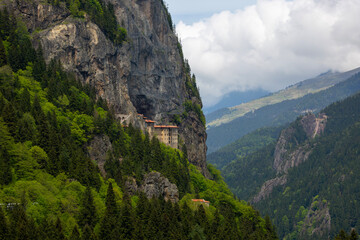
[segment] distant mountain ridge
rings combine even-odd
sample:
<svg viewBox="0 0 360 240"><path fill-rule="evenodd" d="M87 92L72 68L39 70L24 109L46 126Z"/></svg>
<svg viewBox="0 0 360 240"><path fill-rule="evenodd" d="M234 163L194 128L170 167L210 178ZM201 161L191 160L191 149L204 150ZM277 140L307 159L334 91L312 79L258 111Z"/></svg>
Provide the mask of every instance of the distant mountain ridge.
<svg viewBox="0 0 360 240"><path fill-rule="evenodd" d="M345 98L353 94L360 89L360 80L356 74L360 71L360 67L356 69L343 73L329 73L323 74L315 78L303 81L277 93L271 95L230 109L224 110L225 115L209 123L207 127L208 139L207 138L208 154L212 153L221 147L233 142L248 133L262 127L279 126L291 122L298 116L308 111L316 112L334 102ZM230 118L225 119L225 116L229 116L233 119L229 122Z"/></svg>
<svg viewBox="0 0 360 240"><path fill-rule="evenodd" d="M315 93L328 88L334 85L347 79L356 73L360 72L360 67L343 73L329 71L325 73L321 74L314 78L308 79L287 87L284 89L267 96L254 100L253 101L224 109L219 109L224 113L214 119L209 113L209 115L207 126L209 128L215 127L229 122L239 117L243 116L247 113L258 109L265 106L278 103L287 100L296 99L304 96L310 93Z"/></svg>

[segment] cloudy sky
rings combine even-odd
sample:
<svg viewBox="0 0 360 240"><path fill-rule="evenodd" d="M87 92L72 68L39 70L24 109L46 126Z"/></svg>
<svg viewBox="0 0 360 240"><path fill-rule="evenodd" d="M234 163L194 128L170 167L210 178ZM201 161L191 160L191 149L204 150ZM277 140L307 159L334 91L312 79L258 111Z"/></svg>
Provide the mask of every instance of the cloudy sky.
<svg viewBox="0 0 360 240"><path fill-rule="evenodd" d="M185 56L189 61L192 71L196 75L202 98L205 106L211 106L220 100L222 96L232 91L246 91L260 88L270 91L276 91L294 83L312 77L329 70L338 71L346 71L360 66L360 33L358 24L360 20L360 0L234 0L166 0L170 11L176 24L176 30L181 40Z"/></svg>

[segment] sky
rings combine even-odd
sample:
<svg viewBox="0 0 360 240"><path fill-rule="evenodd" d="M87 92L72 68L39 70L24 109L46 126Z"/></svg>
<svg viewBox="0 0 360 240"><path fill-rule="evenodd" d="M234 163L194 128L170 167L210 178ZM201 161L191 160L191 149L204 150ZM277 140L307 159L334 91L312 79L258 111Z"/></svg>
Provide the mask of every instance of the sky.
<svg viewBox="0 0 360 240"><path fill-rule="evenodd" d="M205 108L214 105L228 92L261 89L274 92L295 83L318 75L329 70L336 71L345 71L360 67L360 33L358 25L360 18L360 0L211 0L166 0L170 12L176 25L176 31L181 41L185 57L189 60L192 71L196 76Z"/></svg>

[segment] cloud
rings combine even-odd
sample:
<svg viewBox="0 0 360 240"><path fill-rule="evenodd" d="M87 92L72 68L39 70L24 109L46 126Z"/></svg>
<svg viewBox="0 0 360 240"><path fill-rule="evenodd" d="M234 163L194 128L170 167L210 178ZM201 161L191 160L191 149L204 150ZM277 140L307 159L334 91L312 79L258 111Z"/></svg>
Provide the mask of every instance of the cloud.
<svg viewBox="0 0 360 240"><path fill-rule="evenodd" d="M197 78L204 104L208 106L215 104L224 95L232 91L243 91L260 88L270 91L275 91L297 82L319 74L330 69L336 71L346 71L360 66L360 31L358 31L358 24L360 13L360 0L296 0L292 1L278 0L259 0L256 4L235 12L226 11L220 12L205 20L188 25L182 22L177 24L176 30L182 42L184 53L189 62L191 67Z"/></svg>

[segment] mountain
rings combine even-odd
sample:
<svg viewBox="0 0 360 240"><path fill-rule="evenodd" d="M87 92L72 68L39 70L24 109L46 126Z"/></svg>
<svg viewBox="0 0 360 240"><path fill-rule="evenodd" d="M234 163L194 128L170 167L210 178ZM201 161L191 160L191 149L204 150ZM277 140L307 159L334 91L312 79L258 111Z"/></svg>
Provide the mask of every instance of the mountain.
<svg viewBox="0 0 360 240"><path fill-rule="evenodd" d="M269 96L270 100L278 101L282 98L281 102L275 104L271 104L250 112L227 123L222 124L218 126L209 126L207 131L208 135L207 143L208 149L208 153L212 153L221 147L226 145L259 128L274 126L280 126L295 120L297 116L306 112L310 111L315 113L335 101L340 100L360 90L360 80L358 72L360 69L355 70L341 74L329 73L316 78L321 80L318 84L312 83L312 80L308 80L302 83L296 85L271 96ZM290 100L285 100L285 95L298 96L310 90L308 86L312 86L317 89L317 93L310 93L302 97ZM319 87L323 86L328 79L331 83L340 82L319 92ZM246 104L247 106L264 101L262 104L267 103L266 97Z"/></svg>
<svg viewBox="0 0 360 240"><path fill-rule="evenodd" d="M244 116L247 113L252 112L260 108L282 102L282 101L296 99L300 98L310 93L315 93L328 88L334 85L347 79L358 72L360 72L360 68L359 68L343 73L329 71L321 74L314 78L305 80L298 83L290 86L285 89L261 98L255 100L250 102L228 108L228 112L223 111L224 113L217 117L213 119L212 117L208 120L207 127L210 128L219 126L230 122L237 118Z"/></svg>
<svg viewBox="0 0 360 240"><path fill-rule="evenodd" d="M262 218L258 212L245 202L237 201L223 180L218 170L211 166L206 167L204 142L206 137L200 97L196 85L195 78L191 76L187 62L183 59L181 48L174 33L171 18L163 2L159 0L145 1L101 1L97 0L37 1L2 1L0 12L0 239L278 239L269 218ZM146 130L144 117L150 118L170 128L177 129L180 137L178 149L167 146L164 140L169 135L151 137Z"/></svg>
<svg viewBox="0 0 360 240"><path fill-rule="evenodd" d="M207 162L213 165L218 169L222 170L221 169L226 166L233 161L251 154L271 143L276 141L280 133L284 126L274 127L261 128L249 133L232 143L225 146L214 152L210 153L207 157Z"/></svg>
<svg viewBox="0 0 360 240"><path fill-rule="evenodd" d="M215 113L217 112L221 112L221 111L233 106L237 105L241 103L246 103L255 99L263 97L269 94L270 93L266 91L261 89L256 89L258 90L240 91L234 91L229 93L222 97L222 99L216 104L212 106L208 107L204 106L203 110L206 117L207 121L211 122L215 119L220 117L220 113Z"/></svg>
<svg viewBox="0 0 360 240"><path fill-rule="evenodd" d="M52 1L52 5L37 0L29 1L8 1L1 3L8 7L10 12L21 18L31 34L35 46L41 44L46 62L56 59L60 60L65 70L74 72L77 78L95 88L97 96L108 101L117 116L126 115L130 121L143 129L145 125L137 115L141 114L161 124L175 122L179 127L180 138L187 146L190 162L199 167L206 176L208 176L206 165L206 135L202 111L185 111L185 103L190 104L193 109L201 109L202 104L196 85L195 80L191 78L190 68L183 58L182 48L174 31L170 15L161 0L141 1L113 0L103 2L112 6L105 12L101 12L100 4L92 6L84 1Z"/></svg>
<svg viewBox="0 0 360 240"><path fill-rule="evenodd" d="M310 113L300 117L282 130L277 140L258 150L236 160L224 167L223 175L232 190L239 198L248 200L264 214L268 214L273 220L278 229L279 236L284 239L327 239L332 238L342 229L349 231L353 229L359 229L359 197L358 192L360 180L359 170L360 128L360 92L352 96L328 106L317 115Z"/></svg>

